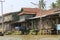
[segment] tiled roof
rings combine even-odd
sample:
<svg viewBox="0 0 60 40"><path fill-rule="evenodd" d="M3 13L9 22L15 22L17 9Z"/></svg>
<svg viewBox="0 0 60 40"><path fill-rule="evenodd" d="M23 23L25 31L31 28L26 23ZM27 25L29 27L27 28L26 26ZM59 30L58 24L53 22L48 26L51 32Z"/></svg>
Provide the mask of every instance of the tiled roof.
<svg viewBox="0 0 60 40"><path fill-rule="evenodd" d="M52 8L54 9L44 10L42 13L42 15L51 15L56 13L54 12L60 11L60 9L58 8Z"/></svg>
<svg viewBox="0 0 60 40"><path fill-rule="evenodd" d="M52 8L54 9L45 10L41 10L40 12L40 16L47 15L45 16L52 15L60 13L60 8ZM39 13L36 15L39 16Z"/></svg>
<svg viewBox="0 0 60 40"><path fill-rule="evenodd" d="M36 12L40 10L37 8L22 8L24 12Z"/></svg>
<svg viewBox="0 0 60 40"><path fill-rule="evenodd" d="M57 11L60 11L60 9L59 8L55 8L54 9L44 10L39 11L41 12L36 13L38 14L34 17L28 19L34 19L38 18L45 17L49 15L54 15L55 14L60 13L60 12ZM56 12L57 12L57 13L56 13Z"/></svg>
<svg viewBox="0 0 60 40"><path fill-rule="evenodd" d="M27 14L35 14L39 12L39 9L37 8L22 8L23 10L23 12L18 15Z"/></svg>
<svg viewBox="0 0 60 40"><path fill-rule="evenodd" d="M48 15L50 15L55 14L53 13L59 9L60 8L55 8L47 10L44 10L36 8L21 8L24 10L20 13L19 14L19 15L26 14L36 14L36 16Z"/></svg>

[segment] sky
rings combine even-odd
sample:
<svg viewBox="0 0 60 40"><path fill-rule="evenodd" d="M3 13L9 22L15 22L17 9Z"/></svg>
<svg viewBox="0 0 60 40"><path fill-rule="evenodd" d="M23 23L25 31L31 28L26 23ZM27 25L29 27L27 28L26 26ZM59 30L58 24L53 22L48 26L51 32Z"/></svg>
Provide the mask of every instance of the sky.
<svg viewBox="0 0 60 40"><path fill-rule="evenodd" d="M31 2L38 4L39 0L5 0L5 2L3 2L3 12L4 14L7 13L11 12L20 11L21 8L25 7L30 8L35 8L39 6L31 4ZM53 2L56 2L56 0L45 0L46 5L46 9L49 9L50 8L50 4ZM1 6L0 7L0 15L2 15L1 12ZM0 4L1 5L1 3Z"/></svg>

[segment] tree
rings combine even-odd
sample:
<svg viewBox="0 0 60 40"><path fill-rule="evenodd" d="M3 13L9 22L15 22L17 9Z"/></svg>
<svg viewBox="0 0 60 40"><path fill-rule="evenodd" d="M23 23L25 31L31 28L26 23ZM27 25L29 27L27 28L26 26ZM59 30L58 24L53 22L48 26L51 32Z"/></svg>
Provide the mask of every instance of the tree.
<svg viewBox="0 0 60 40"><path fill-rule="evenodd" d="M41 9L45 9L45 4L44 0L40 0L39 3L40 4L36 4L32 2L30 2L34 5L36 5Z"/></svg>
<svg viewBox="0 0 60 40"><path fill-rule="evenodd" d="M19 12L16 12L12 13L13 20L15 21L19 20L19 15L17 13Z"/></svg>
<svg viewBox="0 0 60 40"><path fill-rule="evenodd" d="M39 3L39 8L44 9L45 9L45 4L44 0L40 0Z"/></svg>
<svg viewBox="0 0 60 40"><path fill-rule="evenodd" d="M56 8L56 6L57 8L56 3L52 2L51 6L52 8Z"/></svg>
<svg viewBox="0 0 60 40"><path fill-rule="evenodd" d="M59 9L60 7L60 0L57 0L56 4Z"/></svg>

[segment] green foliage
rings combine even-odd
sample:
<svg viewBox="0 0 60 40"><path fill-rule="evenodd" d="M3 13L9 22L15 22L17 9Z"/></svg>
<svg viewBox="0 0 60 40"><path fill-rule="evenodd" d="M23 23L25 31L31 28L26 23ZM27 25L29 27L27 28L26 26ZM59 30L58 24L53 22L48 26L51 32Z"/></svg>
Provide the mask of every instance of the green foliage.
<svg viewBox="0 0 60 40"><path fill-rule="evenodd" d="M55 4L53 1L51 5L52 7L53 8L60 8L60 0L57 0Z"/></svg>
<svg viewBox="0 0 60 40"><path fill-rule="evenodd" d="M45 4L44 0L40 0L39 3L39 8L44 9L45 9Z"/></svg>
<svg viewBox="0 0 60 40"><path fill-rule="evenodd" d="M36 21L34 21L34 29L36 29L38 24L38 22Z"/></svg>
<svg viewBox="0 0 60 40"><path fill-rule="evenodd" d="M21 33L21 31L16 31L12 34L15 35L20 35Z"/></svg>
<svg viewBox="0 0 60 40"><path fill-rule="evenodd" d="M14 21L19 20L19 15L17 13L13 13L12 18L13 16L13 20L16 20Z"/></svg>
<svg viewBox="0 0 60 40"><path fill-rule="evenodd" d="M51 5L53 7L51 8L56 8L56 5L53 1Z"/></svg>
<svg viewBox="0 0 60 40"><path fill-rule="evenodd" d="M4 34L6 35L11 35L12 33L13 32L9 31Z"/></svg>
<svg viewBox="0 0 60 40"><path fill-rule="evenodd" d="M60 0L57 0L57 4L56 4L59 9L60 7Z"/></svg>

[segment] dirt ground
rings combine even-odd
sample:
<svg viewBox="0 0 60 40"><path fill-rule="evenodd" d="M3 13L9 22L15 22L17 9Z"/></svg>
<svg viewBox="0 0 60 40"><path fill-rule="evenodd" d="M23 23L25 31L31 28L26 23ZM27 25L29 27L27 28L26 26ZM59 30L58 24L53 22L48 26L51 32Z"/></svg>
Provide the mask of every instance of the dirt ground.
<svg viewBox="0 0 60 40"><path fill-rule="evenodd" d="M6 35L4 36L0 36L0 40L60 40L60 35Z"/></svg>

